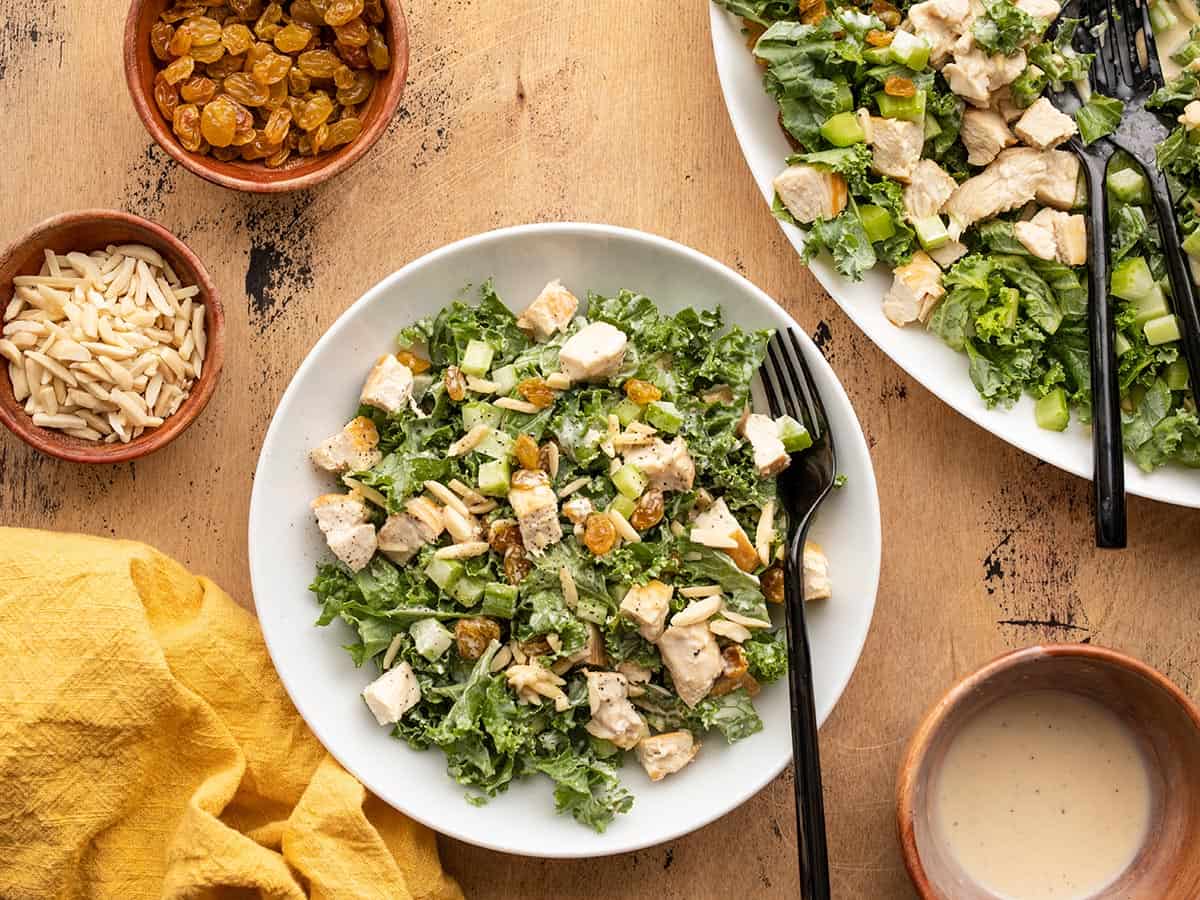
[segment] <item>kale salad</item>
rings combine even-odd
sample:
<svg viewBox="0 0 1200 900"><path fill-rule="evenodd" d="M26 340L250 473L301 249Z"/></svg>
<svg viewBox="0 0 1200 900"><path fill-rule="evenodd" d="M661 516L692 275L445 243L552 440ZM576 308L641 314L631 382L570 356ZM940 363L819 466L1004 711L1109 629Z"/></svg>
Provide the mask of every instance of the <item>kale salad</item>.
<svg viewBox="0 0 1200 900"><path fill-rule="evenodd" d="M1080 422L1090 421L1091 397L1089 354L1085 186L1077 157L1060 146L1077 134L1086 143L1116 130L1123 108L1119 100L1093 94L1086 87L1092 57L1072 47L1079 21L1062 16L1058 0L935 0L895 5L887 0L715 0L744 21L750 48L764 70L764 88L779 104L779 122L795 149L775 181L774 213L806 230L805 258L826 252L842 276L857 281L880 262L893 270L893 283L883 299L883 312L896 327L924 327L967 357L968 376L987 405L1009 407L1026 394L1033 396L1038 425L1057 432L1067 429L1073 411ZM1200 427L1144 176L1131 159L1116 157L1107 175L1113 267L1110 303L1115 304L1125 449L1147 471L1171 462L1200 468ZM1160 164L1174 177L1182 228L1191 236L1188 253L1200 253L1200 40L1189 28L1200 19L1191 0L1153 0L1150 13L1173 79L1151 104L1178 114L1180 125L1159 151ZM1084 102L1070 117L1043 95L1047 87L1071 84Z"/></svg>
<svg viewBox="0 0 1200 900"><path fill-rule="evenodd" d="M720 310L688 309L669 316L636 292L588 296L584 318L576 295L554 280L517 316L486 282L475 304L460 300L399 333L397 352L379 358L366 378L356 418L310 452L311 461L341 485L311 504L335 562L320 563L311 588L321 605L320 626L340 619L353 628L352 661L380 673L363 692L366 714L416 749L439 748L450 775L480 804L518 779L539 773L553 780L556 809L599 831L633 805L617 771L630 751L654 782L682 770L701 751L700 738L740 741L763 728L752 698L787 671L786 636L771 620L768 605L782 601L784 522L773 477L812 442L801 422L752 413L750 391L771 334L724 327ZM807 546L803 572L810 600L831 596L828 562L819 546Z"/></svg>

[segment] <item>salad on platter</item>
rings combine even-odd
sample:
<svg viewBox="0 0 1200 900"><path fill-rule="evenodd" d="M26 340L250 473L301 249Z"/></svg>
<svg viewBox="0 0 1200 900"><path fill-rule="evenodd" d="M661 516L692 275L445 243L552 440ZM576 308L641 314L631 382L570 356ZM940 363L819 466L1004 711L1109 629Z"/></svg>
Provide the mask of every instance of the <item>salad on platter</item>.
<svg viewBox="0 0 1200 900"><path fill-rule="evenodd" d="M556 809L600 831L634 802L616 772L630 751L654 782L689 765L708 731L739 742L763 728L753 697L787 671L786 635L771 619L770 606L782 602L785 517L777 503L775 477L812 439L800 421L752 413L751 389L771 332L724 328L720 309L688 309L666 316L643 294L589 295L584 318L576 295L554 280L518 316L510 312L488 281L474 304L459 300L399 333L397 352L372 361L355 418L310 452L312 463L340 481L342 488L314 499L311 508L336 562L321 562L311 587L322 607L318 625L344 620L357 636L347 648L354 663L380 673L362 693L366 711L415 749L438 747L471 801L483 803L517 779L540 773L553 780ZM828 561L819 546L809 544L803 562L808 599L831 597Z"/></svg>
<svg viewBox="0 0 1200 900"><path fill-rule="evenodd" d="M884 315L895 327L924 327L967 357L968 376L987 406L1012 406L1024 393L1034 396L1037 424L1056 432L1091 418L1085 188L1078 158L1061 145L1076 135L1087 143L1115 130L1123 110L1119 100L1090 93L1086 82L1092 58L1071 46L1079 21L1062 15L1057 0L933 0L899 5L883 0L855 4L823 0L716 0L743 20L750 48L763 69L765 90L778 102L779 122L794 148L775 180L774 212L780 219L806 229L805 258L826 251L842 277L856 281L879 263L893 269L893 283L882 299ZM1200 468L1200 427L1145 178L1133 160L1118 153L1106 174L1113 266L1111 296L1115 305L1125 448L1145 471L1172 462ZM1200 22L1191 0L1157 0L1150 8L1174 77L1153 103L1179 112L1180 125L1159 151L1161 165L1174 176L1182 226L1200 259L1200 129L1200 63L1200 42L1179 21ZM1071 117L1043 95L1047 88L1073 84L1082 103Z"/></svg>

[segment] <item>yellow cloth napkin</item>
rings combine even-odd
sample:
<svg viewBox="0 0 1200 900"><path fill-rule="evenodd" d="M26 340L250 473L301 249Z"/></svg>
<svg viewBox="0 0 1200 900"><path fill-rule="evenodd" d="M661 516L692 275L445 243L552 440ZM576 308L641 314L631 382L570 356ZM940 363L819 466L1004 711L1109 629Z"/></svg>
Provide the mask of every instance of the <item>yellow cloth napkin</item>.
<svg viewBox="0 0 1200 900"><path fill-rule="evenodd" d="M255 619L215 585L145 545L74 535L0 528L0 898L287 898L398 898L402 900L454 900L463 894L441 868L433 834L373 797L329 756L299 718L272 669Z"/></svg>

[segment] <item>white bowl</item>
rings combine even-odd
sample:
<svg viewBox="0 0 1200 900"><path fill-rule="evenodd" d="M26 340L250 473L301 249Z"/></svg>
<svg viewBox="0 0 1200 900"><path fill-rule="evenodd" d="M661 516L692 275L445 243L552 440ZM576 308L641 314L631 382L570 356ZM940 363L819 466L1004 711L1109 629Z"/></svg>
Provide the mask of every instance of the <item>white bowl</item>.
<svg viewBox="0 0 1200 900"><path fill-rule="evenodd" d="M882 264L857 284L844 279L824 255L813 260L809 267L824 288L855 323L893 361L952 408L1005 441L1065 471L1090 479L1094 470L1091 429L1074 422L1065 433L1043 430L1035 424L1032 400L1026 396L1013 409L988 409L969 379L966 356L949 348L935 335L916 324L902 329L891 324L882 313L881 300L891 284L891 275ZM769 207L774 194L772 183L792 150L778 124L778 107L763 87L763 72L747 47L741 20L710 2L710 22L717 69L728 112L747 163ZM1173 504L1200 508L1200 472L1175 464L1148 474L1126 459L1126 487L1130 493ZM780 221L784 233L799 252L804 242L803 230Z"/></svg>
<svg viewBox="0 0 1200 900"><path fill-rule="evenodd" d="M445 774L445 758L436 748L417 753L377 725L358 695L373 672L355 668L343 648L351 634L341 623L315 628L318 606L308 590L316 562L330 558L307 504L331 485L305 458L310 447L342 426L355 410L361 383L374 358L393 349L398 329L443 307L467 285L494 276L499 295L517 309L533 298L548 279L558 277L578 295L632 288L652 296L665 310L722 305L729 320L747 328L787 328L792 321L770 298L736 273L695 251L652 235L600 225L553 224L516 227L462 240L419 259L382 281L347 310L313 348L288 387L267 433L256 472L249 521L250 565L257 611L273 661L298 711L330 752L380 798L430 827L459 839L495 850L546 857L589 857L634 850L675 838L720 817L755 794L785 767L791 754L788 691L784 681L765 688L757 701L766 730L730 747L717 733L707 738L694 765L654 786L633 759L620 771L623 782L636 794L635 807L601 835L554 811L551 782L540 776L521 782L480 809L466 803L463 789ZM829 715L857 663L873 612L880 565L880 512L869 452L850 402L818 350L805 338L805 349L827 407L846 485L827 500L812 533L831 557L835 598L809 606L817 711L822 722Z"/></svg>

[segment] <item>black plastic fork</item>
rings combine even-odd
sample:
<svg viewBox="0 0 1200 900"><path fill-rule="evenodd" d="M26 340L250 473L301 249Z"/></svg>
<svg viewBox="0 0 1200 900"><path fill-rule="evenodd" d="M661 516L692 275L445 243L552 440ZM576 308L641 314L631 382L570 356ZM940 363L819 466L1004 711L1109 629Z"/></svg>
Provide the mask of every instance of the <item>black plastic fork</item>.
<svg viewBox="0 0 1200 900"><path fill-rule="evenodd" d="M811 654L805 621L803 571L804 543L815 513L834 485L836 474L836 455L826 413L805 358L801 343L793 328L774 335L768 345L768 359L759 371L772 416L789 415L806 425L814 442L808 450L792 454L790 465L777 478L778 495L788 521L785 566L785 611L790 654L788 670L795 776L795 792L801 895L806 900L829 900L831 892Z"/></svg>
<svg viewBox="0 0 1200 900"><path fill-rule="evenodd" d="M1088 196L1087 215L1090 357L1094 469L1093 484L1096 545L1102 548L1120 549L1127 545L1127 525L1121 409L1113 316L1108 298L1110 262L1108 212L1105 180L1107 168L1116 147L1104 139L1086 146L1077 134L1064 147L1077 156L1084 171ZM1065 84L1047 90L1048 97L1060 110L1079 105ZM1092 66L1094 81L1097 63Z"/></svg>

